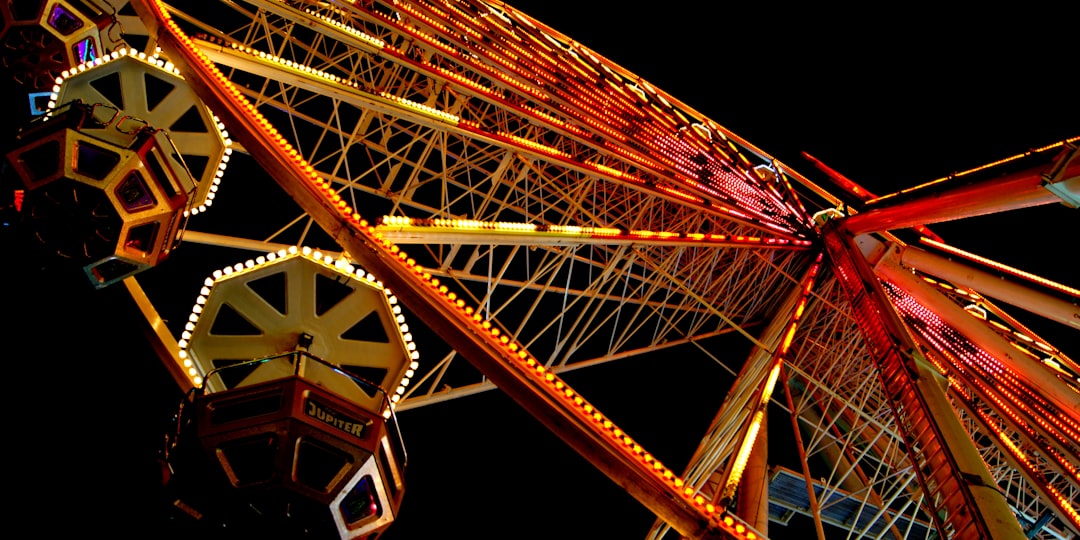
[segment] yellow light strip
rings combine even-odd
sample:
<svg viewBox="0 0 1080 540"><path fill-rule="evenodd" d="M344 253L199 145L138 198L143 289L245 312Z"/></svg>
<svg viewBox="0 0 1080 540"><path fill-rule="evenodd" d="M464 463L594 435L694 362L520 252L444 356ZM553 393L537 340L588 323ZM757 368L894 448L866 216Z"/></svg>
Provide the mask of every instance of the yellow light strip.
<svg viewBox="0 0 1080 540"><path fill-rule="evenodd" d="M806 247L812 245L810 240L791 240L784 238L767 238L746 236L697 233L682 233L670 231L624 230L619 228L557 225L542 225L514 222L491 222L462 219L427 219L402 216L383 216L378 223L380 232L389 235L396 233L426 233L441 230L463 234L520 236L527 235L539 238L554 238L599 239L606 243L620 243L642 241L654 241L696 244L707 244Z"/></svg>
<svg viewBox="0 0 1080 540"><path fill-rule="evenodd" d="M422 104L403 98L394 95L384 91L379 93L379 96L400 105L426 116L455 125L460 121L460 117L456 115Z"/></svg>
<svg viewBox="0 0 1080 540"><path fill-rule="evenodd" d="M365 33L351 26L341 22L328 16L316 13L314 10L309 8L306 12L310 15L318 18L324 22L333 26L379 49L385 48L386 43L380 39ZM338 11L335 7L333 11Z"/></svg>

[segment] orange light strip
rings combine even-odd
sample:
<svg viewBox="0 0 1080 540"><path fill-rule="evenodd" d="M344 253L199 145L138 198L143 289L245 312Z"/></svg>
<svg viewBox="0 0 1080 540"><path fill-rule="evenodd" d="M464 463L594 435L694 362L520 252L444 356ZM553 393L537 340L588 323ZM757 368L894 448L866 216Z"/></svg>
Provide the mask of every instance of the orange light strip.
<svg viewBox="0 0 1080 540"><path fill-rule="evenodd" d="M227 95L221 96L235 109L248 116L252 136L256 141L270 144L275 157L288 159L291 168L306 180L306 187L322 198L353 231L363 236L367 245L384 255L386 264L397 264L402 271L394 273L429 290L429 298L441 298L447 313L456 318L459 323L473 328L474 332L513 366L550 395L565 401L573 412L597 433L613 443L609 448L635 460L665 487L696 510L709 524L737 537L752 540L763 538L738 518L724 509L705 502L703 497L695 496L692 488L684 486L683 480L659 461L533 357L504 332L469 306L445 285L419 265L396 245L385 239L381 233L343 200L330 181L325 180L315 170L246 98L243 94L194 43L173 20L160 0L146 0L155 17L178 43L192 70L201 72L205 82Z"/></svg>
<svg viewBox="0 0 1080 540"><path fill-rule="evenodd" d="M699 204L704 202L704 199L687 193L679 189L663 185L658 185L655 187L659 190L685 200Z"/></svg>
<svg viewBox="0 0 1080 540"><path fill-rule="evenodd" d="M1080 299L1080 290L1038 276L997 262L925 237L920 237L921 242L937 248L948 253L962 257L966 259L1032 282L1072 296Z"/></svg>
<svg viewBox="0 0 1080 540"><path fill-rule="evenodd" d="M878 197L873 197L866 201L867 204L873 204L894 197L925 188L960 177L964 176L1027 157L1031 155L1058 148L1064 147L1065 144L1074 144L1080 140L1080 137L1073 137L1062 141L1031 150L1027 152L1008 157L989 163L928 182L890 194Z"/></svg>
<svg viewBox="0 0 1080 540"><path fill-rule="evenodd" d="M818 256L803 284L802 292L783 335L782 341L773 355L773 364L762 386L759 398L755 406L755 412L734 459L733 465L721 494L721 498L725 500L733 496L738 485L754 445L769 402L793 339L813 286L824 255L823 251Z"/></svg>
<svg viewBox="0 0 1080 540"><path fill-rule="evenodd" d="M521 146L535 150L548 155L571 159L571 157L568 153L546 145L512 134L504 132L496 132L495 135L516 143Z"/></svg>

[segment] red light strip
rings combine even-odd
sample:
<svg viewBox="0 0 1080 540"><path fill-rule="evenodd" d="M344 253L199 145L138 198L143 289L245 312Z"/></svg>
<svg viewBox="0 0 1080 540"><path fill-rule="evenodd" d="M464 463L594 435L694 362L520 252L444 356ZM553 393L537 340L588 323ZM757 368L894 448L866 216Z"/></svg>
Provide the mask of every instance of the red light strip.
<svg viewBox="0 0 1080 540"><path fill-rule="evenodd" d="M1002 364L994 357L963 337L935 314L895 287L885 287L898 309L908 322L909 327L919 329L919 333L939 350L949 353L949 357L961 361L952 363L951 368L959 373L977 375L986 381L990 381L997 393L1008 398L1012 408L1023 410L1029 420L1017 420L1018 424L1028 425L1031 420L1040 425L1061 443L1070 446L1080 445L1080 425L1068 414L1064 414L1028 386L1011 370ZM987 391L991 388L980 382L978 386ZM909 324L915 320L919 320L920 324Z"/></svg>
<svg viewBox="0 0 1080 540"><path fill-rule="evenodd" d="M943 372L950 373L949 377L950 385L967 405L967 409L979 417L984 426L992 430L1006 450L1037 483L1053 497L1055 505L1076 525L1080 525L1080 516L1065 495L1044 476L1040 467L1033 463L1026 453L1014 443L1008 433L995 427L999 420L989 416L984 409L974 403L972 394L956 380L953 373L957 373L967 381L981 389L981 397L988 399L996 405L998 411L1005 413L1013 427L1022 431L1028 436L1028 440L1041 443L1040 435L1026 422L1026 418L1012 411L1006 402L977 378L958 370L948 368L940 363L933 356L932 361ZM1080 481L1076 466L1055 448L1047 444L1037 444L1040 452L1051 457L1053 461L1075 480ZM938 349L955 366L961 363L950 351Z"/></svg>

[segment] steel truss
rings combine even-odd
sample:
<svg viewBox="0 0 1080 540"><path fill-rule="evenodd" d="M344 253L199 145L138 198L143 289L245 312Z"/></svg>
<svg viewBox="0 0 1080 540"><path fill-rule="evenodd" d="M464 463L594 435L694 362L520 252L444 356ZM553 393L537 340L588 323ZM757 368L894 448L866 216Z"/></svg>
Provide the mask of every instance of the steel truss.
<svg viewBox="0 0 1080 540"><path fill-rule="evenodd" d="M811 214L837 202L809 184L820 197L798 198L787 174L774 160L673 98L541 23L496 2L327 2L232 0L170 13L197 46L284 140L284 152L297 155L329 184L327 195L371 221L377 234L405 246L416 263L556 375L661 350L711 357L738 377L707 434L682 475L689 496L724 505L719 495L752 415L744 404L760 393L770 360L777 354L779 327L788 322L805 276L818 257ZM848 529L850 537L930 538L935 505L928 502L892 406L850 300L834 274L826 268L817 279L783 362L783 382L772 403L794 417L802 440L791 468L819 488L800 512ZM1030 524L1049 512L1055 516L1037 537L1068 538L1077 528L1064 506L1076 502L1076 437L1050 424L1027 431L1003 414L999 400L942 362L939 368L953 384L950 395L967 432L1014 511ZM243 180L234 189L227 180L221 190L242 189L254 200L273 199L275 211L242 220L218 207L191 221L187 241L230 251L271 251L282 245L310 245L350 255L339 230L326 226L304 202L281 197L276 187ZM424 344L426 361L397 405L398 410L426 406L496 388L488 375L431 336ZM622 241L429 232L405 238L379 216L612 229L625 236L636 231L660 233ZM750 361L721 351L716 344L733 333L746 338ZM958 354L914 332L931 360ZM658 523L650 535L664 536L668 526ZM711 243L690 235L723 237Z"/></svg>

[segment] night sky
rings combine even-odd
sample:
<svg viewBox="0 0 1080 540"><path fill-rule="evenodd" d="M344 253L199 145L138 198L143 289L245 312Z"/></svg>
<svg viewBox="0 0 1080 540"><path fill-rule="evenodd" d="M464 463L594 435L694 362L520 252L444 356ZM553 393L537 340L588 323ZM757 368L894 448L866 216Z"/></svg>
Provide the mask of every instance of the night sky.
<svg viewBox="0 0 1080 540"><path fill-rule="evenodd" d="M643 78L810 177L814 168L798 156L803 150L880 195L1080 134L1074 86L1064 81L1077 62L1064 33L1052 30L1062 15L1048 11L955 12L887 6L887 12L783 7L777 2L681 8L662 2L633 8L612 0L582 2L533 0L512 4ZM161 514L155 455L181 395L140 335L140 322L122 288L91 291L84 283L33 258L29 246L6 226L2 232L5 321L0 332L10 369L5 399L14 508L8 514L53 537L102 532L116 538L168 537L175 534ZM402 516L384 537L388 540L427 538L643 538L654 516L497 391L399 414L410 459ZM693 450L678 433L701 433L724 398L713 380L692 374L722 376L714 365L673 366L659 355L569 374L564 378L641 441L663 461L678 470ZM1057 205L930 227L950 244L1075 287L1080 286L1080 274L1067 255L1076 253L1077 211ZM1077 331L1025 317L1037 331L1074 358L1080 358ZM803 534L774 525L770 538L802 538Z"/></svg>

